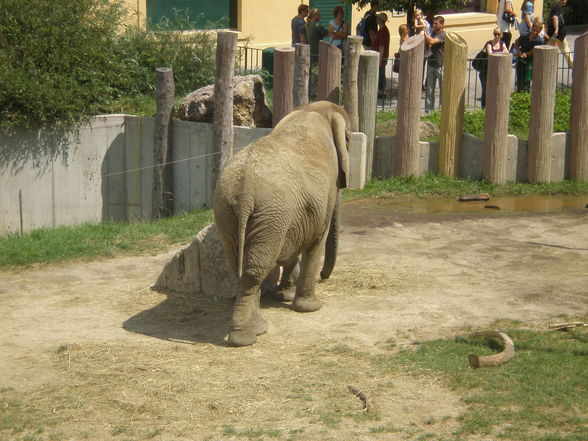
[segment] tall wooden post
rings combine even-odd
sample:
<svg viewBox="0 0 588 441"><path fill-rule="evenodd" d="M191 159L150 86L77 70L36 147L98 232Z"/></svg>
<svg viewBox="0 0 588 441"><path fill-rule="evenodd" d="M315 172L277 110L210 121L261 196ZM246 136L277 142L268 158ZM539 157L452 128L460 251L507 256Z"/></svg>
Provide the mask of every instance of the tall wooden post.
<svg viewBox="0 0 588 441"><path fill-rule="evenodd" d="M533 51L533 64L531 98L531 113L527 160L527 178L530 183L541 182L549 182L551 177L551 154L554 119L555 99L557 72L558 51L557 47L544 45L546 46L536 46Z"/></svg>
<svg viewBox="0 0 588 441"><path fill-rule="evenodd" d="M366 152L366 181L371 180L375 132L375 125L377 105L377 92L379 53L374 51L363 51L360 56L358 68L358 105L359 131L364 133L367 137Z"/></svg>
<svg viewBox="0 0 588 441"><path fill-rule="evenodd" d="M402 44L400 51L400 62L399 81L397 127L395 142L395 162L394 169L396 175L407 176L418 174L419 144L420 132L419 128L424 49L424 38L421 34L411 37Z"/></svg>
<svg viewBox="0 0 588 441"><path fill-rule="evenodd" d="M439 173L455 178L459 169L459 159L463 134L467 64L467 55L468 49L466 41L456 33L448 32L446 38L445 45L443 86L442 91L442 100L439 155Z"/></svg>
<svg viewBox="0 0 588 441"><path fill-rule="evenodd" d="M490 183L503 184L507 179L507 151L509 106L512 83L512 56L508 54L491 54L488 58L488 64L485 123L483 149L483 175Z"/></svg>
<svg viewBox="0 0 588 441"><path fill-rule="evenodd" d="M570 158L569 163L570 179L578 181L588 181L588 31L575 40L572 92L570 122Z"/></svg>
<svg viewBox="0 0 588 441"><path fill-rule="evenodd" d="M216 79L214 89L213 122L214 146L214 152L218 154L214 157L213 178L213 189L220 172L233 155L233 140L234 136L233 121L233 79L234 75L237 37L238 33L233 31L218 31L217 36L216 61Z"/></svg>
<svg viewBox="0 0 588 441"><path fill-rule="evenodd" d="M156 114L154 124L154 142L153 147L154 153L153 157L155 166L153 170L152 199L152 218L158 218L167 217L173 213L173 166L167 163L172 159L172 123L175 94L175 86L172 68L156 68Z"/></svg>
<svg viewBox="0 0 588 441"><path fill-rule="evenodd" d="M340 104L341 74L341 62L342 58L341 51L333 45L324 41L319 41L319 72L318 95L319 100L325 100L330 101L338 105Z"/></svg>
<svg viewBox="0 0 588 441"><path fill-rule="evenodd" d="M294 63L295 53L295 49L290 46L285 48L276 48L274 54L274 66L273 111L273 127L285 116L293 110Z"/></svg>
<svg viewBox="0 0 588 441"><path fill-rule="evenodd" d="M351 125L351 130L355 132L359 131L358 102L358 73L359 59L362 49L362 37L356 36L350 36L348 39L348 46L345 55L345 61L343 75L344 107L350 117Z"/></svg>
<svg viewBox="0 0 588 441"><path fill-rule="evenodd" d="M308 89L309 85L310 63L310 45L307 44L297 43L295 47L294 77L293 98L293 107L295 108L308 103L309 97L309 93Z"/></svg>

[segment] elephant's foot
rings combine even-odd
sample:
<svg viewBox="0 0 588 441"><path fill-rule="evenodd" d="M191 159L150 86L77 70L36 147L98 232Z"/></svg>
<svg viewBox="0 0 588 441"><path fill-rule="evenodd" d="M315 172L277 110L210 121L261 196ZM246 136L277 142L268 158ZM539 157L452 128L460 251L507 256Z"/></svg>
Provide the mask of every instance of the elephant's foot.
<svg viewBox="0 0 588 441"><path fill-rule="evenodd" d="M261 316L257 316L256 318L255 316L252 326L253 332L257 335L261 335L267 333L268 328L268 324L267 323Z"/></svg>
<svg viewBox="0 0 588 441"><path fill-rule="evenodd" d="M251 345L256 342L256 336L255 332L251 329L247 330L233 330L229 332L228 343L231 346L238 347Z"/></svg>
<svg viewBox="0 0 588 441"><path fill-rule="evenodd" d="M291 302L294 300L295 296L295 289L296 288L292 287L288 289L279 289L278 291L274 292L273 297L277 300L285 302Z"/></svg>
<svg viewBox="0 0 588 441"><path fill-rule="evenodd" d="M313 312L321 309L322 305L318 299L314 296L306 298L299 297L295 297L291 307L294 311L301 312Z"/></svg>

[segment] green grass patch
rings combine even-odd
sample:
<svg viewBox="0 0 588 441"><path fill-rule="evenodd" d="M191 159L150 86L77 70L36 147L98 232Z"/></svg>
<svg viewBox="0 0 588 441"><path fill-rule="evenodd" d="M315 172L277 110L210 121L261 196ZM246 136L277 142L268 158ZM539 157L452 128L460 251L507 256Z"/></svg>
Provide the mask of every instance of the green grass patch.
<svg viewBox="0 0 588 441"><path fill-rule="evenodd" d="M390 197L404 196L417 197L454 197L464 194L470 194L487 193L495 197L534 195L540 196L565 195L575 195L588 194L588 182L567 181L531 184L510 182L503 185L491 184L483 180L477 181L466 180L429 173L419 177L410 177L394 176L383 180L373 179L365 184L364 190L345 190L343 194L344 200L367 196Z"/></svg>
<svg viewBox="0 0 588 441"><path fill-rule="evenodd" d="M516 358L504 365L494 368L473 369L468 367L468 354L488 355L501 350L500 344L492 340L487 341L470 337L458 337L448 340L440 340L424 343L415 351L403 351L393 357L381 357L379 363L392 371L401 368L418 375L433 376L441 375L450 386L464 396L464 400L468 405L468 410L460 415L461 428L456 434L458 438L472 434L490 436L494 439L520 440L524 441L545 440L578 441L588 439L588 336L585 330L573 330L566 332L540 332L521 329L508 329L507 333L513 339L517 352Z"/></svg>
<svg viewBox="0 0 588 441"><path fill-rule="evenodd" d="M19 266L46 263L53 263L78 259L88 260L123 255L152 254L167 249L173 244L188 243L199 230L213 219L212 210L200 210L177 216L153 221L132 224L107 222L99 225L90 224L74 227L62 227L36 230L21 236L17 235L0 236L0 267Z"/></svg>

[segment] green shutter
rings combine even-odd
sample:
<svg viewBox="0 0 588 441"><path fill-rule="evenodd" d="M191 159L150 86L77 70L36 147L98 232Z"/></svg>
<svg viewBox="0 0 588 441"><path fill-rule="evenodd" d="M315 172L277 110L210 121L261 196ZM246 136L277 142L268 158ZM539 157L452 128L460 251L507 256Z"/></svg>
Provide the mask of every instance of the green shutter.
<svg viewBox="0 0 588 441"><path fill-rule="evenodd" d="M182 17L187 14L191 22L195 23L192 29L203 29L212 24L217 28L236 28L236 4L237 0L147 0L147 16L150 23L153 24L159 23L161 19L166 18L174 22L175 10Z"/></svg>
<svg viewBox="0 0 588 441"><path fill-rule="evenodd" d="M326 28L328 28L329 22L333 19L332 14L333 8L338 5L343 6L345 13L345 21L350 24L349 29L352 36L353 34L351 23L351 12L352 14L351 4L345 3L345 1L337 0L310 0L309 5L310 8L318 8L321 13L321 20L318 22Z"/></svg>

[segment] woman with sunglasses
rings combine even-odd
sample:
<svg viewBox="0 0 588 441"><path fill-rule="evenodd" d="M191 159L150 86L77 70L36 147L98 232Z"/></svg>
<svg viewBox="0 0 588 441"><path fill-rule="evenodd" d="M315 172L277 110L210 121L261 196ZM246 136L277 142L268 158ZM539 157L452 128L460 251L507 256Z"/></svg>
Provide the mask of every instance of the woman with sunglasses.
<svg viewBox="0 0 588 441"><path fill-rule="evenodd" d="M493 39L486 42L485 46L485 50L487 54L508 53L508 49L506 43L502 40L503 34L500 27L496 27L493 32ZM486 100L486 90L487 68L487 59L485 64L479 73L480 81L482 86L481 105L482 108L485 108Z"/></svg>

